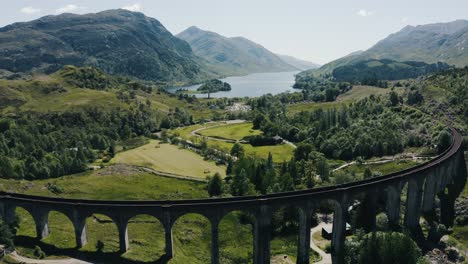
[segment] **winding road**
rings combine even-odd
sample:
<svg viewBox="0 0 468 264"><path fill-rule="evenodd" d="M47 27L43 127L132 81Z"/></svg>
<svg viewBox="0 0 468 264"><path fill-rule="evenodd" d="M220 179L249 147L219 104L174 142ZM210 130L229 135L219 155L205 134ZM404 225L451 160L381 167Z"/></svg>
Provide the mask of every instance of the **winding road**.
<svg viewBox="0 0 468 264"><path fill-rule="evenodd" d="M331 223L327 223L321 222L320 224L315 227L311 229L311 243L310 245L311 249L318 253L321 257L321 260L317 262L313 262L316 264L331 264L332 262L331 255L325 252L316 245L314 240L313 235L314 234L321 231L323 227L331 227L332 225Z"/></svg>

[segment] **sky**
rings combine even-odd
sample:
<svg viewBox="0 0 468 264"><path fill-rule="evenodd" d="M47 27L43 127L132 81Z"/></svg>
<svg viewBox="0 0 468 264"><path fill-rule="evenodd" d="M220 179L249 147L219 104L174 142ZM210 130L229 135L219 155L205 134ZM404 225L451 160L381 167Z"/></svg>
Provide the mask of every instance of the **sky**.
<svg viewBox="0 0 468 264"><path fill-rule="evenodd" d="M80 14L97 12L109 9L124 8L129 10L142 12L148 16L156 18L172 33L176 34L193 25L203 29L213 31L228 37L243 36L260 44L275 53L284 54L322 64L341 57L355 51L368 49L378 41L408 25L417 25L440 22L447 22L459 19L468 19L468 0L462 0L332 0L237 0L233 1L217 0L73 0L68 1L50 0L0 0L0 27L16 22L30 21L45 15L53 15L66 12Z"/></svg>

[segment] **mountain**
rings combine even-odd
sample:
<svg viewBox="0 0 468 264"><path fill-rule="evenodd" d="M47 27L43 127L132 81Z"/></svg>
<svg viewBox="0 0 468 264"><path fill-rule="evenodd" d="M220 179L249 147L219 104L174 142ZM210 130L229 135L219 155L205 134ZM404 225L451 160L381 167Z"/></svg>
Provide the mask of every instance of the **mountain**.
<svg viewBox="0 0 468 264"><path fill-rule="evenodd" d="M0 29L0 69L12 72L41 72L50 73L68 64L79 66L96 66L108 73L130 76L145 80L172 82L177 81L183 82L196 81L204 78L205 74L191 49L189 44L173 36L158 20L148 17L141 13L118 9L83 15L69 14L63 14L55 16L47 16L28 22L11 24Z"/></svg>
<svg viewBox="0 0 468 264"><path fill-rule="evenodd" d="M349 55L326 64L319 69L315 70L310 70L300 74L317 76L329 74L337 67L373 59L388 59L398 61L420 61L428 63L444 62L459 67L463 67L468 65L468 20L457 20L452 22L431 24L415 26L407 26L398 32L390 35L367 50L356 54Z"/></svg>
<svg viewBox="0 0 468 264"><path fill-rule="evenodd" d="M358 82L362 84L371 84L375 83L379 80L396 80L412 78L427 74L446 70L450 68L448 64L440 62L431 64L423 63L425 62L408 61L400 62L387 59L382 59L380 60L373 60L361 61L357 63L337 67L333 70L332 75L334 79L339 82L349 82L353 83Z"/></svg>
<svg viewBox="0 0 468 264"><path fill-rule="evenodd" d="M305 70L319 68L320 66L321 65L312 62L296 58L292 56L286 55L276 54L277 56L285 62L301 70Z"/></svg>
<svg viewBox="0 0 468 264"><path fill-rule="evenodd" d="M188 42L192 48L195 54L205 60L210 67L219 73L227 75L246 74L260 72L270 72L291 71L298 70L297 68L288 64L282 60L276 55L262 46L243 37L236 37L228 38L213 32L203 30L193 26L176 35L179 38Z"/></svg>

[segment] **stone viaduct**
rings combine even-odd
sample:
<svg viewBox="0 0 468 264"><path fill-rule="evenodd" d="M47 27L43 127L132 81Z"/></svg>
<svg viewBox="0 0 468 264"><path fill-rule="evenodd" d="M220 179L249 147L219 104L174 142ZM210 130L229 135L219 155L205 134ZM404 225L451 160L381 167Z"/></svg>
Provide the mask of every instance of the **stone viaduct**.
<svg viewBox="0 0 468 264"><path fill-rule="evenodd" d="M271 217L274 210L287 206L299 207L299 230L297 263L302 264L309 263L309 255L311 235L310 231L313 212L319 203L332 201L334 206L332 245L332 255L333 263L343 263L345 232L349 206L356 200L366 199L366 208L371 226L375 225L377 199L384 201L386 213L391 226L397 226L401 224L416 235L422 234L419 224L420 217L423 213L432 211L435 207L436 195L440 198L441 222L450 226L454 216L454 203L456 198L463 189L467 175L462 146L462 137L455 129L451 128L453 139L452 145L444 153L425 163L400 172L341 185L266 195L254 196L191 200L137 201L112 201L52 198L0 192L0 212L6 222L13 221L15 208L22 207L33 216L39 240L45 237L49 234L48 217L50 211L57 211L66 215L74 225L77 247L81 247L87 243L86 218L94 214L102 214L111 218L116 224L119 232L120 250L125 253L129 246L127 226L130 219L141 214L155 216L162 224L165 231L165 254L168 259L174 255L173 247L172 226L178 218L189 213L201 214L209 219L211 226L211 264L219 264L219 223L226 214L233 211L242 211L251 213L255 218L253 226L253 259L254 264L265 264L270 262L270 239ZM406 190L406 202L403 204L401 197ZM400 213L400 208L405 208L404 212ZM399 219L403 213L404 219Z"/></svg>

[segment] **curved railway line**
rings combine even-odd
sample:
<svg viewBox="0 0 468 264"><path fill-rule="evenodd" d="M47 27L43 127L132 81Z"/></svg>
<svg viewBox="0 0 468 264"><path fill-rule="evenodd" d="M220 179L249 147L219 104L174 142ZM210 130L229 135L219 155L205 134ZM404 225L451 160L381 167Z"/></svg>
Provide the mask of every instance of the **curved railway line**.
<svg viewBox="0 0 468 264"><path fill-rule="evenodd" d="M355 200L366 199L370 202L369 210L371 228L375 224L376 206L377 201L383 201L390 224L395 227L401 224L400 215L401 194L405 189L407 196L403 224L416 236L420 236L419 219L422 213L432 211L436 205L435 198L439 196L443 224L450 225L453 217L453 203L463 188L467 176L462 146L462 137L458 131L450 127L453 140L451 146L443 153L427 162L406 170L382 176L339 185L265 195L224 198L181 200L135 201L71 199L46 197L0 192L0 212L6 221L12 221L16 207L22 207L32 215L36 225L36 230L40 240L49 234L48 217L50 211L58 211L69 217L74 226L77 246L82 247L87 241L85 219L96 213L107 215L116 223L119 233L120 249L123 253L129 247L127 226L129 219L137 215L146 214L154 216L163 224L165 231L165 257L170 258L174 255L172 237L172 226L179 217L189 213L201 214L208 218L211 224L211 263L219 264L219 223L226 214L233 211L246 211L255 216L254 228L254 264L270 263L270 232L272 212L278 208L292 206L299 208L299 234L297 263L302 264L309 263L311 218L314 210L322 201L332 201L334 205L334 213L332 243L332 255L333 263L342 263L347 213L348 206Z"/></svg>

